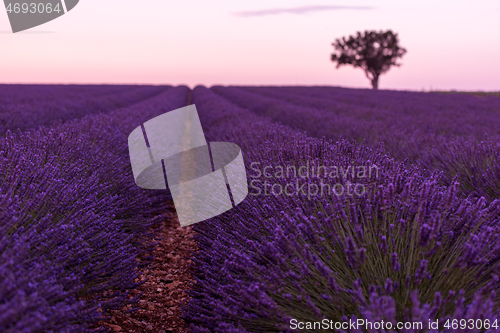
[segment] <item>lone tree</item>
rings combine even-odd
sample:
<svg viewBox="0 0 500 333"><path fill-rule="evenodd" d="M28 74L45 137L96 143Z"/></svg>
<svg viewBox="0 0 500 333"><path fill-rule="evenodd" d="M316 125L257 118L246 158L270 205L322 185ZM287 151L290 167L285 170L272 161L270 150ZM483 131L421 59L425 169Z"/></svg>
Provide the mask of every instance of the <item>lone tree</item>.
<svg viewBox="0 0 500 333"><path fill-rule="evenodd" d="M402 48L398 45L398 36L390 30L385 32L365 31L363 34L358 31L357 36L350 36L347 40L344 36L342 40L338 39L332 44L340 54L332 54L332 61L337 62L337 68L343 65L350 65L361 68L364 70L367 77L371 82L373 89L378 89L378 84L379 76L387 71L393 66L401 66L396 63L397 58L401 58L406 53L406 49Z"/></svg>

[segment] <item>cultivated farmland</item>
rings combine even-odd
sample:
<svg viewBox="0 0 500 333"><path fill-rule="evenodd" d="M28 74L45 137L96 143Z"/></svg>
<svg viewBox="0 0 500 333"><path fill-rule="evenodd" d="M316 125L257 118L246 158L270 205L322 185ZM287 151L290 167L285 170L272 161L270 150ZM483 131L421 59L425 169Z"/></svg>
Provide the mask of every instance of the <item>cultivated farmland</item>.
<svg viewBox="0 0 500 333"><path fill-rule="evenodd" d="M449 94L319 87L229 87L113 86L31 86L1 85L0 94L0 332L76 332L112 328L95 323L106 321L110 310L136 305L141 296L131 297L145 271L149 271L156 228L171 200L168 191L142 190L134 184L126 140L132 130L148 119L191 103L197 107L207 141L236 142L243 151L249 185L249 196L233 210L193 226L197 247L191 256L193 282L182 309L182 317L193 332L293 332L289 321L314 322L326 319L339 322L360 318L372 321L396 322L439 320L442 325L448 320L487 319L492 326L499 317L500 216L500 97L493 95ZM160 323L150 323L153 331L172 329ZM165 293L173 293L172 288L158 288ZM441 326L439 331L454 331Z"/></svg>

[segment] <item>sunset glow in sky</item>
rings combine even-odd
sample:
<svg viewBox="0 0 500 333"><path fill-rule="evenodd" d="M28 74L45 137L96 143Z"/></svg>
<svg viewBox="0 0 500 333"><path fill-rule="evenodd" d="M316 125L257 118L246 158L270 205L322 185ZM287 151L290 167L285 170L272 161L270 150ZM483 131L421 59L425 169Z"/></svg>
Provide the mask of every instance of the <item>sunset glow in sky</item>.
<svg viewBox="0 0 500 333"><path fill-rule="evenodd" d="M370 1L256 0L251 1L207 0L166 1L162 0L135 1L127 0L80 0L79 4L69 13L51 22L24 32L12 34L5 9L0 7L0 37L2 48L0 55L0 83L79 83L186 84L192 87L198 84L271 85L329 85L368 88L370 84L362 70L349 67L336 68L330 60L334 38L350 35L360 30L382 30L391 29L399 34L401 45L408 50L399 67L382 76L380 82L380 89L443 90L500 90L500 2L496 0L459 1L441 0L404 1L374 0Z"/></svg>

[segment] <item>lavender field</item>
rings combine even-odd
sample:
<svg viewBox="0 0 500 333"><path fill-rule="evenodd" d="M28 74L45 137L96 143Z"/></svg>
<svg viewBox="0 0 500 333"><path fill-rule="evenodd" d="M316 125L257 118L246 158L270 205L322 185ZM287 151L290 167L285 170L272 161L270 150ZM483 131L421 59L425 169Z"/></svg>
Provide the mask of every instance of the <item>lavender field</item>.
<svg viewBox="0 0 500 333"><path fill-rule="evenodd" d="M449 94L319 87L215 87L125 86L24 86L0 85L0 332L80 332L106 329L93 325L110 310L138 301L128 295L137 287L142 268L136 258L148 256L152 249L148 245L168 197L168 192L143 190L135 186L127 148L127 135L142 122L190 103L196 104L207 140L234 142L242 148L249 184L249 194L245 201L230 211L194 226L198 248L193 254L194 285L182 313L192 332L293 332L290 321L313 322L325 319L339 321L362 319L395 323L409 321L482 319L491 323L487 331L499 331L500 210L500 97L493 95ZM440 326L439 332L455 332L455 328Z"/></svg>

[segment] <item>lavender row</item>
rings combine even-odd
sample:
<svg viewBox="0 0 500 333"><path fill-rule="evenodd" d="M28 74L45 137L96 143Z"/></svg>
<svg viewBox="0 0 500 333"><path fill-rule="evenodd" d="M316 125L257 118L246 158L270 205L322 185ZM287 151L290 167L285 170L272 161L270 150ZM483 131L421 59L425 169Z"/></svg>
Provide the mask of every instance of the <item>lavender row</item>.
<svg viewBox="0 0 500 333"><path fill-rule="evenodd" d="M488 141L500 133L500 98L493 96L482 95L482 97L469 94L452 94L424 93L404 91L377 91L362 89L352 89L329 87L243 87L244 90L254 92L264 96L275 98L297 105L312 107L323 111L324 118L330 117L333 110L338 113L348 114L361 121L368 119L373 122L377 134L373 136L361 134L353 139L364 140L366 144L373 147L381 142L385 142L392 154L399 158L410 157L414 161L428 160L426 154L435 148L446 150L450 148L449 143L453 141L462 142L466 140L473 144L477 144L482 141ZM396 129L399 133L398 137L388 133L392 129ZM341 136L350 137L348 132L345 130L340 132ZM414 151L411 155L403 151ZM430 165L423 163L426 168Z"/></svg>
<svg viewBox="0 0 500 333"><path fill-rule="evenodd" d="M123 92L132 90L137 88L139 86L129 85L131 86L123 85L40 85L18 84L0 84L0 104L19 103L49 101L56 98L67 97L74 97L85 96L89 97L102 96L108 94Z"/></svg>
<svg viewBox="0 0 500 333"><path fill-rule="evenodd" d="M381 144L395 157L400 160L408 159L431 171L439 170L444 172L443 180L448 184L456 177L462 185L461 190L466 195L483 196L491 201L500 196L500 184L495 167L500 163L500 148L496 143L499 138L497 134L500 127L499 98L494 97L483 100L473 96L464 95L456 101L449 95L402 92L380 92L380 107L369 107L360 102L360 106L336 101L336 96L329 98L320 94L320 98L292 92L299 91L315 92L312 88L260 88L213 87L214 91L238 105L247 107L257 113L270 118L274 121L303 130L310 136L334 139L341 137L357 140L373 148ZM370 92L369 97L374 100L378 92ZM398 101L390 106L385 99ZM470 152L470 156L464 156L463 150ZM490 153L481 154L477 152L486 150ZM347 90L346 95L359 93L351 93ZM326 91L337 91L333 88ZM400 98L406 96L415 98Z"/></svg>
<svg viewBox="0 0 500 333"><path fill-rule="evenodd" d="M382 141L393 156L400 159L408 158L413 161L418 161L421 155L422 148L431 147L436 140L473 136L482 140L486 134L500 134L500 98L493 97L482 99L467 95L453 95L379 91L359 92L354 89L341 89L337 94L312 96L303 93L317 90L310 88L260 88L214 87L213 90L235 103L290 126L305 130L311 136L336 139L343 137L365 142L368 146L375 147ZM356 94L357 99L346 103L343 95ZM328 91L338 91L332 88Z"/></svg>
<svg viewBox="0 0 500 333"><path fill-rule="evenodd" d="M47 126L63 122L90 114L109 111L123 107L129 106L160 94L168 88L164 86L133 86L129 87L83 86L6 86L0 93L0 133L10 130L36 128L41 125Z"/></svg>
<svg viewBox="0 0 500 333"><path fill-rule="evenodd" d="M494 112L500 107L500 100L493 95L456 94L426 93L411 91L401 91L381 90L375 91L371 89L357 89L333 87L315 87L293 86L291 87L240 87L244 89L269 96L277 94L288 97L294 96L299 98L304 96L304 100L297 99L295 102L301 105L316 101L330 102L334 101L346 105L354 105L357 107L364 107L380 109L383 108L399 112L410 112L416 115L422 112L427 114L431 111L438 111L439 113L460 112L467 116L478 118L473 115L468 114L467 110L473 110L477 113L486 114Z"/></svg>
<svg viewBox="0 0 500 333"><path fill-rule="evenodd" d="M401 158L407 157L417 162L426 169L443 171L443 180L450 185L453 179L458 180L465 195L483 196L490 201L500 197L500 184L499 180L500 148L497 143L499 139L500 105L500 98L493 96L476 96L468 94L450 94L386 91L379 91L325 87L295 87L269 88L248 87L247 90L282 99L297 105L308 105L328 111L334 102L352 106L362 111L356 116L362 119L369 113L382 117L383 122L374 127L379 129L374 141L366 137L365 142L373 146L383 141L394 156ZM397 127L397 136L389 128ZM387 112L393 113L389 117L383 118ZM410 156L405 151L414 151ZM399 120L401 114L405 115Z"/></svg>
<svg viewBox="0 0 500 333"><path fill-rule="evenodd" d="M12 133L8 130L5 137L0 140L0 255L0 332L74 332L87 331L106 309L121 306L128 300L128 290L137 286L135 280L139 274L137 257L148 253L143 243L153 236L149 230L157 218L150 217L158 198L135 186L128 157L127 136L133 129L152 117L185 105L189 89L185 86L169 89L157 96L127 108L123 108L106 114L92 115L51 127Z"/></svg>
<svg viewBox="0 0 500 333"><path fill-rule="evenodd" d="M500 98L493 96L486 96L480 97L469 94L450 94L426 93L403 91L380 91L326 87L287 87L270 89L254 87L248 90L268 96L283 99L298 105L311 106L323 110L330 110L335 107L339 112L352 112L357 117L364 119L368 116L383 121L385 126L379 129L378 141L368 143L372 145L377 144L384 138L383 131L389 127L396 127L403 128L407 133L408 137L430 135L442 139L448 139L458 137L473 137L479 140L483 139L488 135L500 134L498 127L500 123Z"/></svg>
<svg viewBox="0 0 500 333"><path fill-rule="evenodd" d="M193 101L197 106L208 140L235 142L242 147L251 193L240 205L222 215L194 225L200 250L195 254L195 285L185 316L194 332L293 332L293 321L316 322L325 319L340 321L362 319L381 322L418 321L457 319L495 319L498 315L499 301L497 296L500 250L498 243L500 201L485 204L485 199L464 199L457 196L457 183L441 187L438 172L429 177L418 167L395 161L380 150L373 151L356 143L343 140L333 141L310 137L233 104L206 88L196 87L193 93ZM348 171L335 174L280 172L280 168L295 170L315 166L337 167ZM355 194L313 191L321 186L334 185L346 187L355 184L364 188L365 192ZM360 171L375 166L379 167L376 176L365 177ZM299 184L307 193L298 190L291 195L282 189Z"/></svg>

